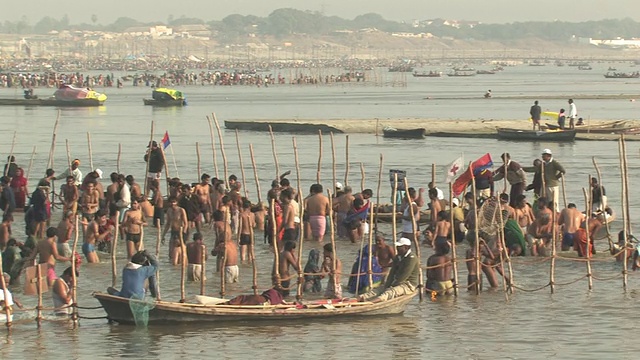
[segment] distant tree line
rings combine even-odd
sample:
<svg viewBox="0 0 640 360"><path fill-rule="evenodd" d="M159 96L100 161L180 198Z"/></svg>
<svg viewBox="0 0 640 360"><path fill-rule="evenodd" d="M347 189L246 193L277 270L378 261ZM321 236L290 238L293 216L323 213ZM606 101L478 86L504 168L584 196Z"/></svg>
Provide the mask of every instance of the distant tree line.
<svg viewBox="0 0 640 360"><path fill-rule="evenodd" d="M122 17L107 25L98 24L98 15L92 15L89 23L70 24L70 18L66 15L59 19L46 16L32 24L25 15L16 21L6 21L0 24L0 33L11 34L45 34L52 31L73 30L91 30L117 32L123 32L128 28L163 24L172 26L200 24L209 26L211 30L216 31L222 40L233 40L252 34L282 37L293 34L326 35L338 30L351 30L355 31L366 28L374 28L386 32L430 33L440 37L446 36L458 39L493 40L502 41L529 38L539 38L544 40L559 41L566 40L573 36L599 38L605 39L619 37L627 38L640 37L640 23L629 18L621 19L613 19L575 23L558 21L550 22L533 21L504 24L479 24L473 27L462 25L458 28L443 24L442 20L416 27L412 24L383 19L381 15L373 13L360 15L351 20L335 16L326 16L318 12L283 8L274 11L266 17L259 17L251 15L230 15L221 20L207 22L201 19L169 16L167 21L144 23L128 17Z"/></svg>

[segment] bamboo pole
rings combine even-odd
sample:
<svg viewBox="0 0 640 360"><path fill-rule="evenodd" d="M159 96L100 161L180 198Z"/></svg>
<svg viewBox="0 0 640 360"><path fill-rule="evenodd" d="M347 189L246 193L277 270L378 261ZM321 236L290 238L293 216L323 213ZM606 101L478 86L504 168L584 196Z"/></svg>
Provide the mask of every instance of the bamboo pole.
<svg viewBox="0 0 640 360"><path fill-rule="evenodd" d="M118 153L117 157L116 170L119 175L120 172L120 163L122 147L121 143L119 143L118 146ZM145 173L145 179L147 175ZM146 180L145 181L146 183Z"/></svg>
<svg viewBox="0 0 640 360"><path fill-rule="evenodd" d="M330 237L332 249L332 269L331 273L333 282L334 293L336 288L338 290L337 269L337 257L335 237L334 217L333 212L333 195L331 191L332 190L328 190L329 206L329 219ZM360 271L358 268L358 272Z"/></svg>
<svg viewBox="0 0 640 360"><path fill-rule="evenodd" d="M502 270L502 279L503 289L506 301L509 301L508 289L510 289L511 285L507 283L506 274L506 270L504 264L504 257L503 253L508 253L508 249L506 245L504 230L504 219L501 206L498 202L497 209L499 213L499 220L500 230L498 233L498 239L500 243L499 250L500 265Z"/></svg>
<svg viewBox="0 0 640 360"><path fill-rule="evenodd" d="M195 144L196 148L197 164L197 182L199 183L201 180L201 166L200 149L199 144L197 141Z"/></svg>
<svg viewBox="0 0 640 360"><path fill-rule="evenodd" d="M334 135L332 131L330 134L332 153L332 183L331 188L335 188L336 182L337 182L336 167L336 150L335 146Z"/></svg>
<svg viewBox="0 0 640 360"><path fill-rule="evenodd" d="M205 280L206 268L206 249L205 245L201 245L201 261L200 290L200 295L204 296L205 294L205 284L206 278Z"/></svg>
<svg viewBox="0 0 640 360"><path fill-rule="evenodd" d="M180 288L181 294L180 303L186 303L186 288L185 284L186 266L186 262L185 257L186 259L184 240L183 236L184 228L180 226L180 236L179 234L180 244L181 271L180 278ZM224 271L221 272L224 274ZM204 273L201 275L204 276Z"/></svg>
<svg viewBox="0 0 640 360"><path fill-rule="evenodd" d="M410 214L412 225L413 240L415 245L416 255L418 259L419 267L420 270L418 276L418 288L417 286L420 301L424 300L423 299L424 285L424 276L421 265L421 252L419 240L416 235L417 231L417 227L413 205L413 199L410 197L407 177L405 175L404 182L405 194L408 201L408 205L410 210Z"/></svg>
<svg viewBox="0 0 640 360"><path fill-rule="evenodd" d="M374 224L374 212L370 205L369 214L369 225L368 244L369 248L368 261L368 266L367 271L369 283L369 289L373 289L373 273L372 268L373 246Z"/></svg>
<svg viewBox="0 0 640 360"><path fill-rule="evenodd" d="M42 311L43 307L42 296L43 291L42 290L42 271L41 266L44 264L37 264L36 267L36 275L37 279L36 284L36 288L38 299L36 310L37 310L36 316L36 320L39 328L41 326L42 316Z"/></svg>
<svg viewBox="0 0 640 360"><path fill-rule="evenodd" d="M56 144L57 131L59 123L61 111L59 110L58 110L52 134L52 140L50 148L49 156L47 164L47 168L53 168L54 164L55 142Z"/></svg>
<svg viewBox="0 0 640 360"><path fill-rule="evenodd" d="M5 313L6 318L6 322L5 324L8 329L10 329L12 325L11 316L11 310L12 312L11 306L7 305L5 301L5 307L4 305L3 310ZM9 297L8 285L5 280L4 275L5 274L0 274L0 284L2 287L3 295L4 299L8 299ZM3 265L2 262L2 256L0 256L0 268L1 270Z"/></svg>
<svg viewBox="0 0 640 360"><path fill-rule="evenodd" d="M596 160L595 157L592 157L592 162L595 168L597 175L598 181L598 185L600 189L600 192L603 196L604 190L604 188L602 184L602 177L600 169ZM610 253L613 249L613 243L611 234L610 230L610 226L608 221L606 221L606 214L605 217L605 221L604 221L609 247ZM605 210L603 206L603 211ZM591 199L592 203L593 199Z"/></svg>
<svg viewBox="0 0 640 360"><path fill-rule="evenodd" d="M167 164L166 156L164 150L162 146L159 146L163 160L165 171L165 179L166 183L167 193L168 195L170 193L170 189L169 180L170 179L168 163Z"/></svg>
<svg viewBox="0 0 640 360"><path fill-rule="evenodd" d="M254 155L253 146L251 143L249 146L251 161L252 161L252 165L256 187L258 201L261 205L262 201L261 192L259 179L257 169L256 163Z"/></svg>
<svg viewBox="0 0 640 360"><path fill-rule="evenodd" d="M555 268L556 252L557 230L557 212L554 208L552 211L552 245L551 250L552 252L550 266L550 282L549 280L551 294L555 293Z"/></svg>
<svg viewBox="0 0 640 360"><path fill-rule="evenodd" d="M453 192L452 181L449 184L449 194L450 192L449 202L451 207L450 214L450 222L452 227L451 234L451 241L452 259L451 259L453 271L454 283L454 296L458 297L458 284L459 286L458 277L457 259L456 246L456 236L455 238L456 231L454 223L453 204Z"/></svg>
<svg viewBox="0 0 640 360"><path fill-rule="evenodd" d="M144 187L144 191L145 197L147 193L148 195L149 178L148 176L151 157L151 153L152 149L151 148L153 139L155 123L152 119L151 124L150 138L148 146L148 153L147 157L145 175ZM118 164L119 162L119 156L118 158Z"/></svg>
<svg viewBox="0 0 640 360"><path fill-rule="evenodd" d="M278 239L277 238L277 232L275 220L275 199L271 199L270 204L270 215L271 229L273 238L272 239L272 243L274 254L274 267L273 278L276 289L281 289L281 281L279 269L279 247L277 243Z"/></svg>
<svg viewBox="0 0 640 360"><path fill-rule="evenodd" d="M211 118L212 117L206 116L209 125L210 133L211 144L212 154L213 163L215 175L216 178L219 178L218 166L217 162L215 146L215 140L213 128L213 124Z"/></svg>
<svg viewBox="0 0 640 360"><path fill-rule="evenodd" d="M218 133L219 143L223 160L224 173L225 181L225 185L228 190L228 177L229 179L228 171L228 167L226 155L224 145L223 138L220 126L216 116L214 112L212 115L217 132Z"/></svg>
<svg viewBox="0 0 640 360"><path fill-rule="evenodd" d="M33 163L34 158L36 153L37 147L35 146L34 145L33 150L30 159L26 175L27 180L29 179L31 170Z"/></svg>
<svg viewBox="0 0 640 360"><path fill-rule="evenodd" d="M88 144L89 160L91 172L95 170L93 160L92 145L91 136L90 132L87 132L87 140Z"/></svg>
<svg viewBox="0 0 640 360"><path fill-rule="evenodd" d="M397 242L397 221L396 217L397 205L397 200L398 177L397 173L398 172L394 173L394 181L392 194L392 238L394 243Z"/></svg>
<svg viewBox="0 0 640 360"><path fill-rule="evenodd" d="M271 125L269 125L269 131L271 142L272 151L273 155L276 173L275 179L278 179L280 175L280 171L276 148L275 139Z"/></svg>
<svg viewBox="0 0 640 360"><path fill-rule="evenodd" d="M319 149L318 160L316 176L316 183L319 184L321 183L321 171L322 157L323 147L322 130L318 129L319 141Z"/></svg>
<svg viewBox="0 0 640 360"><path fill-rule="evenodd" d="M74 240L72 245L71 256L72 287L72 297L73 301L72 318L74 324L77 324L79 319L78 310L77 286L76 267L76 260L75 256L77 245L79 241L79 220L80 216L76 215L75 220L75 229Z"/></svg>
<svg viewBox="0 0 640 360"><path fill-rule="evenodd" d="M254 232L253 227L250 227L250 237L251 245L250 252L252 267L252 287L254 295L258 295L258 290L257 277L258 279L257 266L255 256L255 248L254 250L255 243Z"/></svg>
<svg viewBox="0 0 640 360"><path fill-rule="evenodd" d="M302 194L301 193L300 191L301 189L301 181L299 161L299 157L298 153L297 142L295 137L292 137L292 141L294 153L295 166L296 170L296 179L297 183L298 195ZM300 202L299 205L301 205Z"/></svg>
<svg viewBox="0 0 640 360"><path fill-rule="evenodd" d="M378 230L378 224L379 216L378 216L380 209L380 200L381 184L382 178L383 164L383 160L384 158L382 153L380 153L380 158L379 169L377 186L376 205L375 212L376 210L375 224L375 233L377 236ZM371 231L374 231L372 228Z"/></svg>
<svg viewBox="0 0 640 360"><path fill-rule="evenodd" d="M304 240L304 228L303 224L300 224L300 232L298 254L298 269L299 267L298 275L297 292L296 299L300 302L303 298L304 276L304 269L302 265L303 248ZM304 206L301 206L301 203L298 203L299 209L299 216L301 220L304 216ZM296 150L296 163L297 161L297 148ZM301 188L298 188L298 193L300 193Z"/></svg>
<svg viewBox="0 0 640 360"><path fill-rule="evenodd" d="M68 167L69 173L71 176L71 161L70 148L68 139L65 139L66 148L66 152L68 161Z"/></svg>
<svg viewBox="0 0 640 360"><path fill-rule="evenodd" d="M585 201L586 212L587 218L585 224L585 230L587 239L586 254L583 255L587 258L586 264L587 270L588 286L589 290L593 290L593 283L591 263L591 247L589 223L590 219L591 209L589 199L589 197L585 188L582 188ZM589 187L591 183L591 176L589 176ZM626 249L623 250L626 251Z"/></svg>
<svg viewBox="0 0 640 360"><path fill-rule="evenodd" d="M240 171L241 169L242 183L245 197L248 198L247 181L245 173L244 164L239 138L239 136L238 129L235 129L235 134L238 153L239 159Z"/></svg>
<svg viewBox="0 0 640 360"><path fill-rule="evenodd" d="M562 188L562 192L563 198L564 208L567 208L568 203L567 201L566 190L565 179L564 175L562 175L561 180Z"/></svg>
<svg viewBox="0 0 640 360"><path fill-rule="evenodd" d="M116 218L114 239L112 243L111 252L111 259L112 281L112 287L115 287L117 284L117 269L116 260L117 244L119 233L120 233L119 228L120 211L116 211L115 220Z"/></svg>
<svg viewBox="0 0 640 360"><path fill-rule="evenodd" d="M432 163L431 169L432 177L431 181L433 185L434 189L436 186L436 164L434 163Z"/></svg>
<svg viewBox="0 0 640 360"><path fill-rule="evenodd" d="M160 219L156 219L156 227L158 231L157 233L156 246L155 255L157 260L158 258L159 261L159 256L160 248L162 237L161 232L162 232ZM161 300L160 291L160 273L158 268L156 271L156 290L157 300L159 301Z"/></svg>
<svg viewBox="0 0 640 360"><path fill-rule="evenodd" d="M348 184L349 170L350 165L349 162L349 135L346 135L346 141L345 160L345 175L344 186L347 186Z"/></svg>
<svg viewBox="0 0 640 360"><path fill-rule="evenodd" d="M12 142L12 143L7 161L7 164L5 169L4 170L4 176L7 176L10 166L11 162L11 157L13 156L14 152L15 145L16 141L16 137L17 133L18 132L14 131Z"/></svg>
<svg viewBox="0 0 640 360"><path fill-rule="evenodd" d="M365 187L365 170L363 162L360 162L361 181L361 191L364 191Z"/></svg>
<svg viewBox="0 0 640 360"><path fill-rule="evenodd" d="M623 264L623 268L622 272L623 276L623 289L626 293L627 288L628 262L628 254L627 247L629 235L630 235L629 216L628 191L627 173L626 152L624 139L624 135L622 134L619 141L620 156L621 170L622 192L623 222L624 239L623 250L624 248L623 257L624 255Z"/></svg>
<svg viewBox="0 0 640 360"><path fill-rule="evenodd" d="M224 217L225 221L223 233L222 252L222 256L220 260L220 297L224 298L226 291L225 265L226 261L227 253L226 243L227 235L227 229L230 227L227 223L228 215L229 217L228 210L229 209L225 209L224 213Z"/></svg>
<svg viewBox="0 0 640 360"><path fill-rule="evenodd" d="M475 181L475 177L473 167L473 163L469 163L469 169L471 173L472 183L472 190L474 205L473 209L475 218L474 224L475 240L475 254L474 259L476 271L476 281L474 287L476 295L479 295L481 286L481 278L480 247L480 241L478 225L479 217L478 218L477 197L477 193Z"/></svg>

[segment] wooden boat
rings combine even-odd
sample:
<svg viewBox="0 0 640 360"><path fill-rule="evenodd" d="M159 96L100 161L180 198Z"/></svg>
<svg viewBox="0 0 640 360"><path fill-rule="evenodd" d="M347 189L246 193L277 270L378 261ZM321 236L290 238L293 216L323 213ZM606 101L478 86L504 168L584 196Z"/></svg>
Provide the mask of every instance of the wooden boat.
<svg viewBox="0 0 640 360"><path fill-rule="evenodd" d="M557 141L561 142L570 141L574 141L576 134L576 130L539 131L504 128L497 128L497 133L498 139L506 140L551 141Z"/></svg>
<svg viewBox="0 0 640 360"><path fill-rule="evenodd" d="M477 70L476 73L480 75L482 75L495 74L496 72L492 70Z"/></svg>
<svg viewBox="0 0 640 360"><path fill-rule="evenodd" d="M468 77L475 76L477 72L473 71L455 71L452 73L448 73L447 76L452 77Z"/></svg>
<svg viewBox="0 0 640 360"><path fill-rule="evenodd" d="M614 126L609 125L607 126L579 126L575 128L577 133L583 133L606 134L632 134L640 132L640 128L636 127ZM546 123L544 127L550 130L558 130L560 126L552 124Z"/></svg>
<svg viewBox="0 0 640 360"><path fill-rule="evenodd" d="M294 304L290 305L262 305L258 306L214 305L206 305L191 303L182 303L162 301L157 301L149 312L149 324L166 324L204 322L213 322L295 320L346 318L366 316L378 316L399 314L403 313L407 304L413 299L417 292L399 297L386 301L377 303L367 302L334 302L329 304L325 301L311 302L305 303L305 308L300 308ZM129 302L135 302L145 305L144 301L119 297L98 292L93 295L100 303L107 314L107 319L125 324L134 324L135 322Z"/></svg>
<svg viewBox="0 0 640 360"><path fill-rule="evenodd" d="M592 70L592 67L589 65L580 65L582 66L578 66L578 70Z"/></svg>
<svg viewBox="0 0 640 360"><path fill-rule="evenodd" d="M426 129L422 128L410 129L397 129L389 127L385 127L383 130L383 137L388 138L414 139L424 139L426 135Z"/></svg>
<svg viewBox="0 0 640 360"><path fill-rule="evenodd" d="M397 66L393 66L388 68L388 71L391 72L413 72L414 68L412 66L408 65L399 65Z"/></svg>
<svg viewBox="0 0 640 360"><path fill-rule="evenodd" d="M144 106L145 105L161 107L168 107L185 106L186 104L186 100L182 99L157 100L155 99L143 99Z"/></svg>
<svg viewBox="0 0 640 360"><path fill-rule="evenodd" d="M51 98L37 99L0 99L0 106L42 106L65 107L95 107L103 105L105 102L97 99L84 99L62 100L56 99L52 97Z"/></svg>
<svg viewBox="0 0 640 360"><path fill-rule="evenodd" d="M640 72L624 73L620 73L614 72L612 73L608 72L603 76L606 78L620 78L624 79L633 78L640 78Z"/></svg>
<svg viewBox="0 0 640 360"><path fill-rule="evenodd" d="M430 71L429 73L423 72L421 73L413 72L413 77L441 77L443 73L439 72Z"/></svg>

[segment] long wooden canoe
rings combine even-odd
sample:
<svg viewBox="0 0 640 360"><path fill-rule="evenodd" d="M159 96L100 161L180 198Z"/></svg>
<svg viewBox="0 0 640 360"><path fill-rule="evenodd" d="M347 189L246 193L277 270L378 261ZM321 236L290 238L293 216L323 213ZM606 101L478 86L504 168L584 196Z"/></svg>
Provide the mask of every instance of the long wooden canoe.
<svg viewBox="0 0 640 360"><path fill-rule="evenodd" d="M576 134L576 130L545 131L522 130L506 128L497 128L497 135L499 139L506 140L544 141L570 142L575 140Z"/></svg>
<svg viewBox="0 0 640 360"><path fill-rule="evenodd" d="M308 302L304 309L294 305L270 305L258 306L224 305L205 305L190 303L181 303L161 301L157 301L149 312L149 324L167 324L201 322L218 322L276 320L297 320L327 318L335 318L390 315L403 313L407 304L413 299L417 292L379 303L365 302L336 302L329 304L322 302ZM108 319L122 324L134 324L135 322L129 302L140 302L142 306L147 303L142 301L114 296L99 292L92 294L100 303L107 314Z"/></svg>
<svg viewBox="0 0 640 360"><path fill-rule="evenodd" d="M424 139L426 135L426 131L424 128L408 129L396 129L387 127L383 129L383 137L388 138L412 139Z"/></svg>
<svg viewBox="0 0 640 360"><path fill-rule="evenodd" d="M43 99L0 99L0 106L43 106L66 107L95 107L103 105L105 101L101 101L96 99L87 99L65 100L58 100L54 98L47 98Z"/></svg>
<svg viewBox="0 0 640 360"><path fill-rule="evenodd" d="M186 104L186 100L184 99L159 100L154 99L143 99L143 101L144 105L160 107L178 107L185 106Z"/></svg>

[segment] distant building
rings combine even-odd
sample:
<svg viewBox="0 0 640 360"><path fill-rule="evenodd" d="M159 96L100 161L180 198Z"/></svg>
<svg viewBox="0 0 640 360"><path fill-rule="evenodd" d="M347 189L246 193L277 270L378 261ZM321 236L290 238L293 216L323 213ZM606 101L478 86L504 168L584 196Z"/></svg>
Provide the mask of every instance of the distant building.
<svg viewBox="0 0 640 360"><path fill-rule="evenodd" d="M625 39L618 37L614 39L597 39L589 38L575 37L572 39L581 44L588 44L597 46L601 47L618 48L640 48L640 38Z"/></svg>

